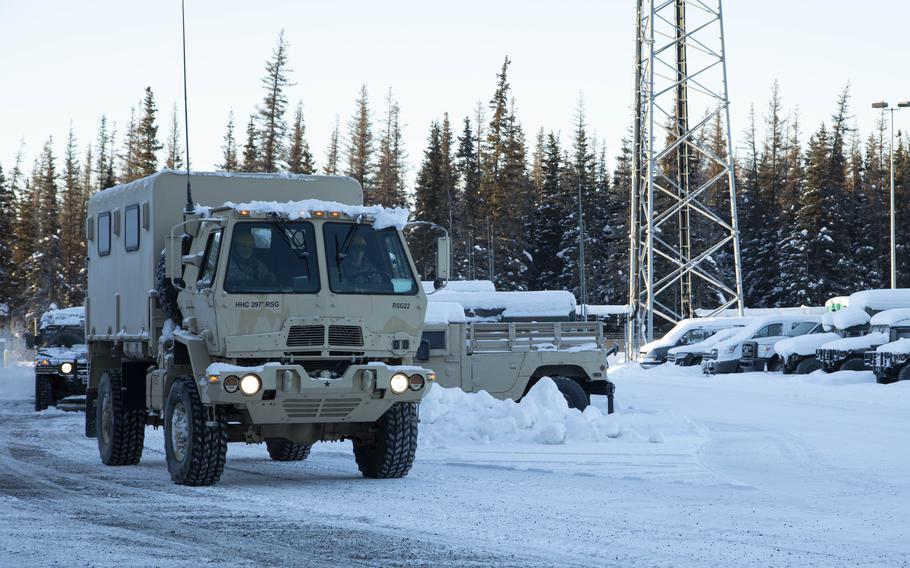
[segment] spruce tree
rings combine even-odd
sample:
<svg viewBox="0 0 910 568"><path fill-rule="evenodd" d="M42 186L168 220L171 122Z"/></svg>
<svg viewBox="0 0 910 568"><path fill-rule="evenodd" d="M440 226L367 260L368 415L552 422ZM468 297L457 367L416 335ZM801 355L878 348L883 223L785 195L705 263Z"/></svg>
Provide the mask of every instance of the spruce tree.
<svg viewBox="0 0 910 568"><path fill-rule="evenodd" d="M96 189L104 189L116 185L117 181L114 175L113 162L111 154L113 145L114 135L113 129L109 128L106 116L102 115L99 125L97 148L98 146L97 160L94 166L96 178Z"/></svg>
<svg viewBox="0 0 910 568"><path fill-rule="evenodd" d="M363 84L355 103L355 112L348 124L349 134L347 153L347 166L344 173L358 181L364 189L365 203L372 204L377 202L372 185L373 167L373 139L367 89Z"/></svg>
<svg viewBox="0 0 910 568"><path fill-rule="evenodd" d="M0 167L0 317L9 317L18 289L15 278L16 267L13 255L15 244L15 231L16 221L15 217L16 205L16 198L12 186L4 175L2 167Z"/></svg>
<svg viewBox="0 0 910 568"><path fill-rule="evenodd" d="M315 166L306 137L306 133L303 112L302 102L298 102L295 113L288 156L288 172L298 174L311 174L315 172Z"/></svg>
<svg viewBox="0 0 910 568"><path fill-rule="evenodd" d="M136 177L144 177L156 173L158 169L158 163L157 152L163 148L157 137L158 127L156 123L156 115L157 111L151 87L146 87L143 103L143 114L136 130L136 142L137 146L136 155Z"/></svg>
<svg viewBox="0 0 910 568"><path fill-rule="evenodd" d="M35 225L35 245L32 253L25 263L24 270L26 277L25 297L29 300L30 311L26 314L29 319L45 310L52 304L62 305L64 298L61 293L63 287L59 209L57 200L58 194L58 178L53 150L53 139L49 138L45 145L32 173L32 191L29 221Z"/></svg>
<svg viewBox="0 0 910 568"><path fill-rule="evenodd" d="M530 236L533 260L533 279L530 283L531 288L537 290L558 289L558 280L563 271L564 260L560 255L565 220L568 214L566 209L571 206L571 202L563 187L562 171L563 167L561 152L558 137L551 131L546 137L540 160L540 189L531 216L533 229Z"/></svg>
<svg viewBox="0 0 910 568"><path fill-rule="evenodd" d="M441 141L441 131L439 123L435 121L431 123L426 148L420 169L417 175L415 187L415 203L414 214L416 218L426 221L445 224L443 220L445 206L443 160ZM411 240L411 252L423 280L429 279L432 275L431 269L434 265L432 241L433 233L425 227L419 227L414 230Z"/></svg>
<svg viewBox="0 0 910 568"><path fill-rule="evenodd" d="M64 158L62 178L63 184L62 208L60 212L60 253L61 263L60 267L61 283L60 296L64 304L70 306L83 304L85 289L83 279L83 270L86 251L83 229L84 224L83 207L84 198L75 138L71 127L68 137Z"/></svg>
<svg viewBox="0 0 910 568"><path fill-rule="evenodd" d="M176 103L172 106L172 111L170 116L169 131L167 139L165 165L166 169L177 170L183 168L183 151L180 144L180 130Z"/></svg>
<svg viewBox="0 0 910 568"><path fill-rule="evenodd" d="M406 198L404 183L404 172L406 156L403 147L399 115L400 111L398 104L393 97L391 89L389 89L386 100L386 110L385 119L379 142L379 152L376 171L373 200L386 206L405 206Z"/></svg>
<svg viewBox="0 0 910 568"><path fill-rule="evenodd" d="M138 145L137 133L138 127L135 116L135 107L131 107L129 120L127 124L123 148L123 152L120 156L120 179L126 183L142 177L138 172L139 168Z"/></svg>
<svg viewBox="0 0 910 568"><path fill-rule="evenodd" d="M458 137L458 148L455 155L457 178L459 182L457 189L459 207L455 215L457 225L454 231L460 236L457 241L453 241L453 254L456 270L455 274L460 278L477 279L479 274L483 274L482 270L478 270L478 262L485 257L482 250L477 255L481 233L476 225L477 220L482 218L481 212L482 202L480 192L480 181L481 173L477 145L478 141L474 133L470 119L464 117L462 135Z"/></svg>
<svg viewBox="0 0 910 568"><path fill-rule="evenodd" d="M258 108L259 128L259 148L260 170L268 173L281 171L285 153L284 142L287 131L287 126L284 117L288 101L285 92L286 88L293 85L286 76L291 70L287 68L288 60L288 46L283 29L280 34L278 44L273 52L273 56L266 64L266 73L261 82L266 92L262 105Z"/></svg>
<svg viewBox="0 0 910 568"><path fill-rule="evenodd" d="M253 116L251 116L248 123L246 133L246 141L243 150L243 161L241 166L243 171L248 172L261 172L261 162L259 158L258 137Z"/></svg>
<svg viewBox="0 0 910 568"><path fill-rule="evenodd" d="M329 144L326 151L326 160L323 169L323 173L326 175L339 175L338 161L339 159L339 118L336 114L334 127L332 131Z"/></svg>
<svg viewBox="0 0 910 568"><path fill-rule="evenodd" d="M237 146L234 134L235 125L233 111L230 111L226 131L224 138L224 143L222 146L222 162L216 167L222 171L233 172L240 170L240 165L238 161Z"/></svg>

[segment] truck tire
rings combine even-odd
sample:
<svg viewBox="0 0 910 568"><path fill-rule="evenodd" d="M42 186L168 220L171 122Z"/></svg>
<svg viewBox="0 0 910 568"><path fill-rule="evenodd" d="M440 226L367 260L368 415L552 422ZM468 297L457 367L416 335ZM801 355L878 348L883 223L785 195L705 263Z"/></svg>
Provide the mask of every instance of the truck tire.
<svg viewBox="0 0 910 568"><path fill-rule="evenodd" d="M179 308L177 300L178 291L174 286L170 279L166 278L166 258L164 253L162 253L157 266L155 277L155 289L158 299L159 304L167 316L178 326L182 324L182 315Z"/></svg>
<svg viewBox="0 0 910 568"><path fill-rule="evenodd" d="M359 469L365 478L400 478L406 476L411 468L415 458L418 433L418 403L399 402L394 404L375 424L376 434L372 440L366 440L356 437L352 438L354 455Z"/></svg>
<svg viewBox="0 0 910 568"><path fill-rule="evenodd" d="M777 372L782 371L784 366L783 362L779 357L775 356L767 363L767 372Z"/></svg>
<svg viewBox="0 0 910 568"><path fill-rule="evenodd" d="M219 480L224 468L227 449L227 424L222 412L217 406L212 409L212 414L202 404L194 380L190 377L184 376L176 379L170 388L165 405L164 427L165 450L167 466L172 479L177 484L192 486L206 486L214 484Z"/></svg>
<svg viewBox="0 0 910 568"><path fill-rule="evenodd" d="M295 443L283 438L269 438L265 440L268 452L272 460L277 461L301 461L307 458L312 448L312 444L305 444Z"/></svg>
<svg viewBox="0 0 910 568"><path fill-rule="evenodd" d="M588 396L577 382L569 378L561 377L553 377L552 379L565 399L569 407L582 411L584 411L590 403Z"/></svg>
<svg viewBox="0 0 910 568"><path fill-rule="evenodd" d="M53 396L53 386L50 376L46 374L35 374L35 411L39 412L44 410L55 403Z"/></svg>
<svg viewBox="0 0 910 568"><path fill-rule="evenodd" d="M866 370L865 364L863 359L854 357L846 360L841 365L839 370L844 371L861 371Z"/></svg>
<svg viewBox="0 0 910 568"><path fill-rule="evenodd" d="M98 432L98 446L101 459L103 463L110 466L135 465L140 462L144 444L145 410L126 410L123 395L121 370L107 370L103 375L100 382L97 396L95 420Z"/></svg>
<svg viewBox="0 0 910 568"><path fill-rule="evenodd" d="M910 380L910 364L905 364L901 369L897 376L897 381L906 381Z"/></svg>
<svg viewBox="0 0 910 568"><path fill-rule="evenodd" d="M822 363L818 359L814 358L808 358L803 360L798 363L795 369L795 374L808 374L820 369L822 369Z"/></svg>

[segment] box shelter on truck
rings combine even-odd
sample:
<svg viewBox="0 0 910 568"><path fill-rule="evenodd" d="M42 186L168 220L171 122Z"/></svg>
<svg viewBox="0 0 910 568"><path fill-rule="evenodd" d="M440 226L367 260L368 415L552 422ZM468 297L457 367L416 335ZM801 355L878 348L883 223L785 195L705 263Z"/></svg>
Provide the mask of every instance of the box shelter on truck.
<svg viewBox="0 0 910 568"><path fill-rule="evenodd" d="M88 283L86 326L90 363L85 434L97 437L102 462L109 465L134 465L141 458L145 425L164 426L166 459L172 479L180 484L205 485L217 482L224 465L227 442L265 443L271 458L281 461L304 460L314 442L351 439L358 467L366 477L400 477L408 473L416 450L417 406L433 373L412 365L423 326L427 298L415 279L416 269L400 233L408 218L405 210L362 206L362 189L348 177L251 174L183 174L164 172L94 194L87 205ZM184 212L188 182L197 206Z"/></svg>

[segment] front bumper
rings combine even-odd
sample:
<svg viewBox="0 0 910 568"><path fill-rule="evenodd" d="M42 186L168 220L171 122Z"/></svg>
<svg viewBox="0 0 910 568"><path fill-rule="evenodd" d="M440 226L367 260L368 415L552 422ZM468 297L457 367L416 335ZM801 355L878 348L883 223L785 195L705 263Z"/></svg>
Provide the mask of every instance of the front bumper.
<svg viewBox="0 0 910 568"><path fill-rule="evenodd" d="M741 359L739 362L738 367L741 372L756 372L765 371L769 362L771 361L771 358L765 357L754 357L749 359Z"/></svg>
<svg viewBox="0 0 910 568"><path fill-rule="evenodd" d="M716 374L728 374L737 372L739 365L739 360L718 360L711 359L702 361L702 373L711 375Z"/></svg>
<svg viewBox="0 0 910 568"><path fill-rule="evenodd" d="M225 370L199 378L200 395L204 404L232 405L236 408L248 411L252 424L293 423L371 422L378 420L395 402L419 402L426 394L435 380L435 372L423 368L382 365L351 365L342 376L335 378L309 376L303 367L298 365L282 365L277 363L241 370ZM262 387L253 395L245 395L239 390L230 394L224 387L224 379L231 375L240 376L251 373L256 375L261 379ZM390 387L391 377L397 373L422 376L424 386L418 390L407 389L398 395Z"/></svg>
<svg viewBox="0 0 910 568"><path fill-rule="evenodd" d="M890 352L881 352L871 351L864 354L864 362L867 367L871 367L876 377L896 378L902 369L908 362L907 356L895 357L895 354Z"/></svg>

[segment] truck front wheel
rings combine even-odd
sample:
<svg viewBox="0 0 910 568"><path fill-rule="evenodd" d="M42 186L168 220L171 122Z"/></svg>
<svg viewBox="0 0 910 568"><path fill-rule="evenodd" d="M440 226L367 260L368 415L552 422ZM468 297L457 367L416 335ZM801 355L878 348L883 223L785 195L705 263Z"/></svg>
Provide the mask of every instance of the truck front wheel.
<svg viewBox="0 0 910 568"><path fill-rule="evenodd" d="M95 410L99 451L102 462L108 466L131 465L139 464L144 444L145 418L145 410L126 410L123 395L121 370L108 370L103 375L99 385Z"/></svg>
<svg viewBox="0 0 910 568"><path fill-rule="evenodd" d="M818 359L814 358L808 358L803 360L798 363L795 369L795 374L808 374L820 369L822 369L822 363Z"/></svg>
<svg viewBox="0 0 910 568"><path fill-rule="evenodd" d="M51 377L46 374L35 374L35 411L43 411L55 403L53 396L53 387Z"/></svg>
<svg viewBox="0 0 910 568"><path fill-rule="evenodd" d="M292 442L283 438L268 438L265 442L269 454L272 460L277 461L301 461L307 458L311 450L312 444L303 444Z"/></svg>
<svg viewBox="0 0 910 568"><path fill-rule="evenodd" d="M218 406L208 409L202 404L193 379L185 376L177 378L171 386L165 406L164 427L165 450L167 466L173 481L178 484L192 486L205 486L214 484L219 480L224 468L227 449L227 423Z"/></svg>
<svg viewBox="0 0 910 568"><path fill-rule="evenodd" d="M897 381L906 381L910 380L910 363L902 367L897 377Z"/></svg>
<svg viewBox="0 0 910 568"><path fill-rule="evenodd" d="M839 370L844 371L861 371L866 370L865 364L863 359L859 358L850 358L842 364Z"/></svg>
<svg viewBox="0 0 910 568"><path fill-rule="evenodd" d="M418 433L418 403L399 402L394 404L375 424L375 436L366 439L358 437L352 439L355 458L359 469L365 478L400 478L407 475L415 458Z"/></svg>
<svg viewBox="0 0 910 568"><path fill-rule="evenodd" d="M569 407L582 411L586 409L590 402L588 396L577 382L569 378L561 377L554 377L553 380L560 392L566 400Z"/></svg>

